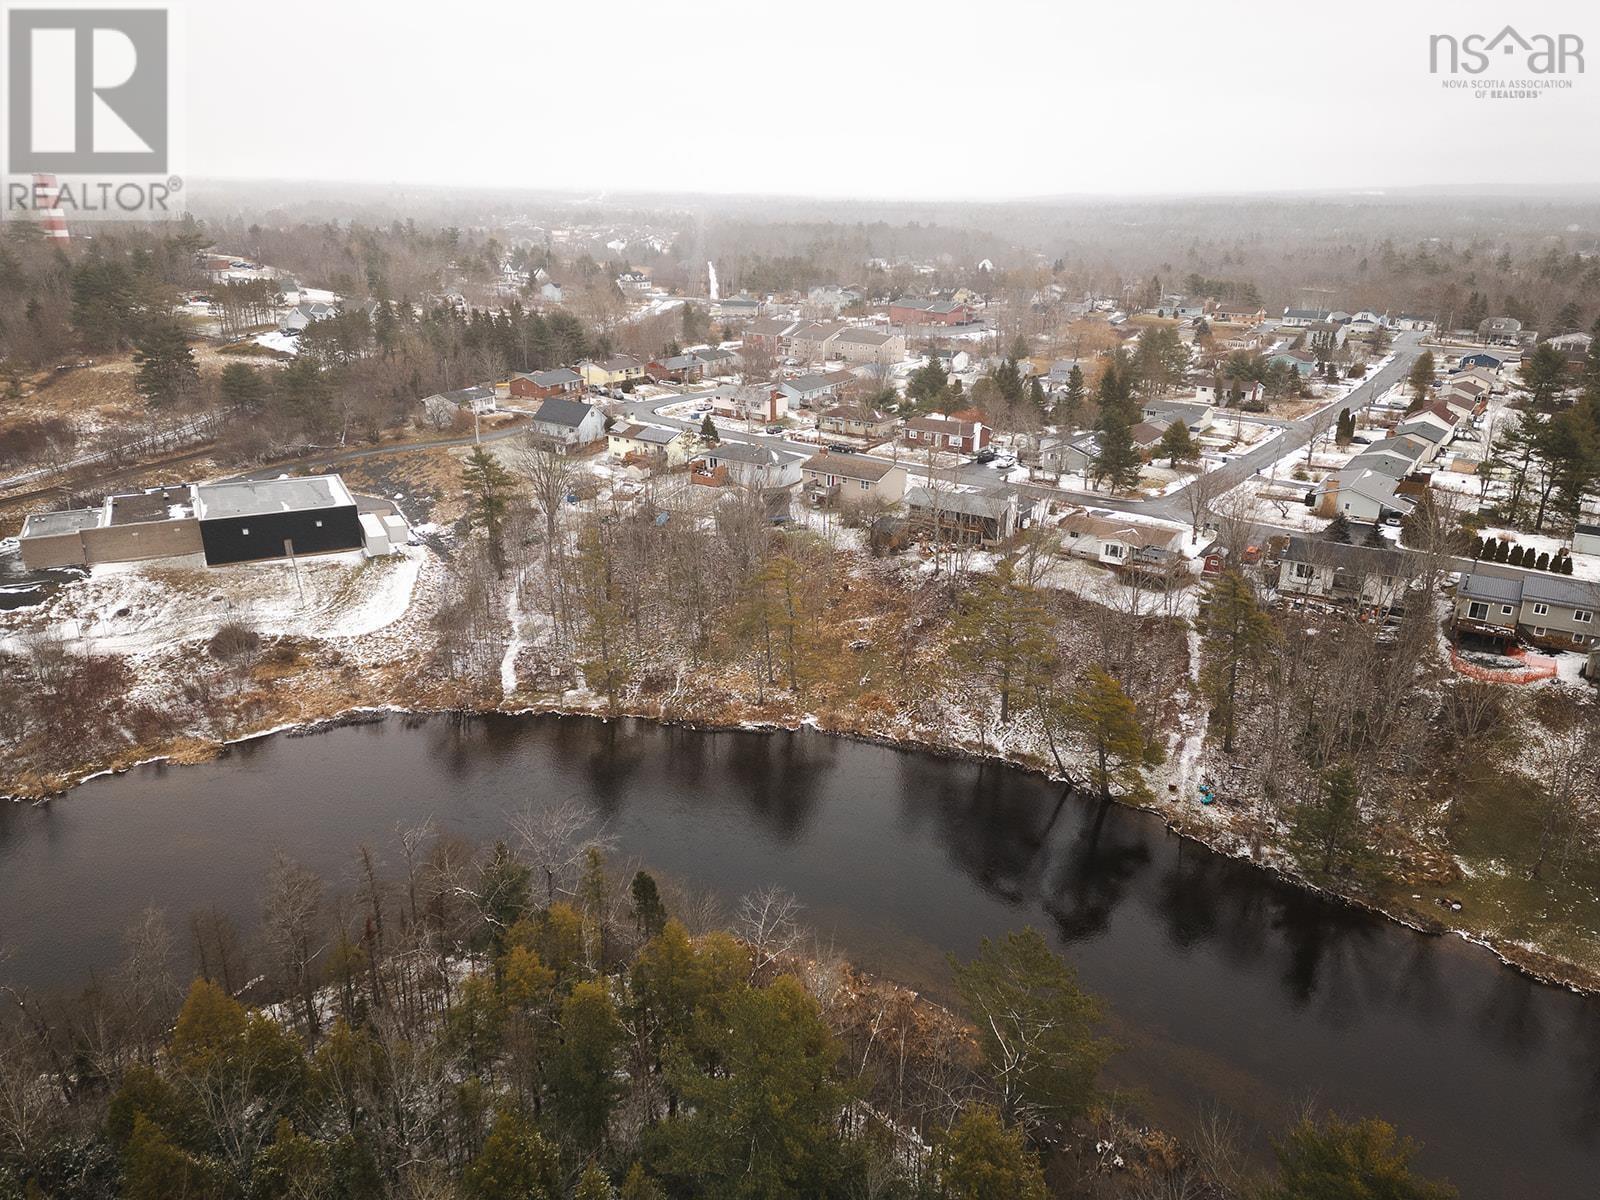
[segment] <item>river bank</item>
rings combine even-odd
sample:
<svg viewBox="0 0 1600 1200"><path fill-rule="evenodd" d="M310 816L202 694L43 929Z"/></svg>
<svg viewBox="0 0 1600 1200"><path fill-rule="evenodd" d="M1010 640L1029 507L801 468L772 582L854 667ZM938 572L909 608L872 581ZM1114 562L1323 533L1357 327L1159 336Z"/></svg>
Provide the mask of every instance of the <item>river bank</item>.
<svg viewBox="0 0 1600 1200"><path fill-rule="evenodd" d="M44 794L0 796L13 802L43 803L66 794L85 783L152 764L191 765L217 760L232 748L265 738L305 736L397 716L474 718L481 717L549 716L607 721L640 719L662 726L709 732L796 732L809 729L826 736L968 762L994 764L1021 770L1076 791L1080 785L1034 755L914 737L894 736L857 725L835 725L813 713L786 720L752 714L736 720L623 706L613 711L597 696L587 705L560 702L440 707L392 704L333 709L323 715L268 726L227 739L188 738L168 751L146 754L133 751L124 760L103 764ZM1307 892L1372 913L1425 936L1452 936L1489 951L1503 964L1540 983L1585 995L1600 994L1600 973L1533 948L1487 935L1399 899L1365 890L1331 888L1296 871L1291 861L1261 856L1232 826L1195 819L1180 800L1143 804L1117 798L1120 805L1157 816L1171 832L1225 856L1249 864Z"/></svg>

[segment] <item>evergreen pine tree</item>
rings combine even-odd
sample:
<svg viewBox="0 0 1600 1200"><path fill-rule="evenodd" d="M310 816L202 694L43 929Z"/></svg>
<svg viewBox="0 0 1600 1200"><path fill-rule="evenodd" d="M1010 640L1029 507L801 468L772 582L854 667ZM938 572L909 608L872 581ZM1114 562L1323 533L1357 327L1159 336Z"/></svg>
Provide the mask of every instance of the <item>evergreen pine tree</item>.
<svg viewBox="0 0 1600 1200"><path fill-rule="evenodd" d="M515 489L515 479L485 450L479 446L466 458L462 472L462 480L467 504L467 520L469 528L482 528L487 536L490 558L498 574L503 578L505 565L503 538L511 497Z"/></svg>
<svg viewBox="0 0 1600 1200"><path fill-rule="evenodd" d="M181 326L171 318L158 318L147 324L134 338L135 389L151 408L165 406L187 395L198 379L198 369Z"/></svg>
<svg viewBox="0 0 1600 1200"><path fill-rule="evenodd" d="M710 413L707 413L703 419L699 434L702 440L714 445L720 443L720 436Z"/></svg>
<svg viewBox="0 0 1600 1200"><path fill-rule="evenodd" d="M1352 540L1352 530L1351 525L1347 517L1343 512L1338 512L1322 532L1323 539L1328 541L1349 544Z"/></svg>

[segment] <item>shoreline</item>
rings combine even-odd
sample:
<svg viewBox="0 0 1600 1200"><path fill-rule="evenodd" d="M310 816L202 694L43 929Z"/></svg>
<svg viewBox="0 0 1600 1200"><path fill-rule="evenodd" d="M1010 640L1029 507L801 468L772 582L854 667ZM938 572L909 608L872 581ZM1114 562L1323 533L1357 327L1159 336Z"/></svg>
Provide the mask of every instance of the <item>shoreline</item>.
<svg viewBox="0 0 1600 1200"><path fill-rule="evenodd" d="M856 729L830 728L813 714L790 722L768 719L731 723L627 710L614 713L564 704L505 706L438 707L388 704L350 707L318 718L274 725L224 740L192 740L189 753L168 752L94 769L43 795L0 795L0 800L43 805L97 779L156 764L193 765L221 758L230 747L273 736L303 737L346 726L381 722L394 715L430 718L453 715L475 718L547 716L601 720L636 720L708 733L815 732L821 735L948 759L1002 766L1031 773L1077 793L1079 785L1036 763L989 750L985 752L913 738L899 738ZM1538 983L1582 996L1600 995L1600 976L1577 965L1519 944L1510 943L1362 894L1329 889L1273 862L1262 861L1219 838L1207 838L1201 829L1180 824L1170 812L1157 805L1134 804L1117 797L1118 805L1160 819L1166 831L1226 858L1248 864L1289 885L1335 903L1346 904L1403 927L1420 936L1453 936L1488 951L1504 966Z"/></svg>

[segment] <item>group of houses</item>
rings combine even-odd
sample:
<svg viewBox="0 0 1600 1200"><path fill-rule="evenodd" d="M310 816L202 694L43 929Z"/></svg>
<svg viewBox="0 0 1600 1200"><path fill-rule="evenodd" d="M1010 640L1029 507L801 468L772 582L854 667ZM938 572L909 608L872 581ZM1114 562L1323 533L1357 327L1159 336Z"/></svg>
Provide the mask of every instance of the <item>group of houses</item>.
<svg viewBox="0 0 1600 1200"><path fill-rule="evenodd" d="M1405 517L1429 487L1423 469L1439 463L1454 437L1483 413L1498 382L1495 374L1478 365L1462 371L1411 408L1386 438L1369 445L1341 468L1329 474L1306 498L1318 514L1330 518L1341 515L1355 522L1376 523Z"/></svg>

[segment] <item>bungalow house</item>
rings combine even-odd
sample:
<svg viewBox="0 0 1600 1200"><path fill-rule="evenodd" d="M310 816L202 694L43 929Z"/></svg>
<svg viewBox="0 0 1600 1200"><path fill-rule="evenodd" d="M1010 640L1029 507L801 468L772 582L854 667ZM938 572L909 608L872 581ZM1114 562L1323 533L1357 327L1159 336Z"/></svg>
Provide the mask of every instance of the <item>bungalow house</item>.
<svg viewBox="0 0 1600 1200"><path fill-rule="evenodd" d="M760 301L746 296L741 296L715 301L714 304L718 311L718 316L725 321L749 320L758 317L760 312Z"/></svg>
<svg viewBox="0 0 1600 1200"><path fill-rule="evenodd" d="M821 374L811 373L780 381L777 386L786 397L792 407L814 407L834 397L842 381L835 373Z"/></svg>
<svg viewBox="0 0 1600 1200"><path fill-rule="evenodd" d="M1115 567L1134 569L1157 569L1175 567L1181 560L1186 529L1181 526L1134 516L1110 510L1097 508L1072 510L1057 523L1063 537L1059 553Z"/></svg>
<svg viewBox="0 0 1600 1200"><path fill-rule="evenodd" d="M1431 332L1435 327L1436 323L1433 318L1413 313L1401 313L1390 322L1396 330L1409 331Z"/></svg>
<svg viewBox="0 0 1600 1200"><path fill-rule="evenodd" d="M833 503L843 506L866 501L898 503L906 492L907 471L894 462L864 455L835 453L824 449L801 464L803 482L807 494L814 504Z"/></svg>
<svg viewBox="0 0 1600 1200"><path fill-rule="evenodd" d="M1353 460L1349 466L1328 476L1311 494L1318 513L1328 516L1342 514L1352 521L1375 523L1391 516L1408 514L1414 506L1412 501L1397 493L1398 480L1382 471L1361 465L1359 460Z"/></svg>
<svg viewBox="0 0 1600 1200"><path fill-rule="evenodd" d="M856 405L840 405L827 410L819 415L817 425L818 433L858 438L875 443L891 437L896 419L876 410Z"/></svg>
<svg viewBox="0 0 1600 1200"><path fill-rule="evenodd" d="M1195 382L1197 401L1216 406L1235 406L1242 407L1262 403L1264 399L1264 387L1260 382L1216 377L1204 377Z"/></svg>
<svg viewBox="0 0 1600 1200"><path fill-rule="evenodd" d="M1579 649L1595 645L1600 636L1600 584L1567 576L1513 568L1487 569L1480 564L1462 578L1455 591L1454 624L1457 631L1488 637L1506 643L1520 639L1548 649Z"/></svg>
<svg viewBox="0 0 1600 1200"><path fill-rule="evenodd" d="M839 332L833 341L833 352L848 362L857 363L869 363L886 366L899 362L906 357L906 340L903 334L855 326Z"/></svg>
<svg viewBox="0 0 1600 1200"><path fill-rule="evenodd" d="M1307 326L1308 342L1313 346L1321 345L1330 350L1339 348L1345 343L1349 329L1348 324L1329 321L1320 321Z"/></svg>
<svg viewBox="0 0 1600 1200"><path fill-rule="evenodd" d="M1167 401L1156 400L1144 403L1141 414L1144 420L1171 423L1181 419L1192 434L1199 434L1210 428L1214 419L1214 409L1212 404L1201 402Z"/></svg>
<svg viewBox="0 0 1600 1200"><path fill-rule="evenodd" d="M422 403L430 418L438 419L460 409L477 414L491 413L497 410L497 393L493 384L482 384L435 394L423 399Z"/></svg>
<svg viewBox="0 0 1600 1200"><path fill-rule="evenodd" d="M1569 363L1580 363L1587 357L1592 341L1592 335L1581 332L1573 332L1547 338L1544 343L1561 352Z"/></svg>
<svg viewBox="0 0 1600 1200"><path fill-rule="evenodd" d="M509 384L509 395L520 398L545 399L560 396L569 396L581 393L583 385L583 377L576 372L566 368L557 368L551 370L514 374Z"/></svg>
<svg viewBox="0 0 1600 1200"><path fill-rule="evenodd" d="M1396 435L1417 437L1427 442L1431 448L1424 452L1418 462L1430 462L1437 458L1440 451L1454 436L1458 425L1453 414L1443 405L1431 406L1408 417L1397 426Z"/></svg>
<svg viewBox="0 0 1600 1200"><path fill-rule="evenodd" d="M1289 349L1277 352L1269 356L1268 363L1275 365L1282 364L1288 366L1302 376L1309 376L1316 370L1318 363L1316 355L1309 350L1301 349Z"/></svg>
<svg viewBox="0 0 1600 1200"><path fill-rule="evenodd" d="M1412 556L1399 549L1346 544L1292 534L1280 558L1278 588L1285 595L1307 596L1338 603L1390 611L1401 608L1407 590L1415 575Z"/></svg>
<svg viewBox="0 0 1600 1200"><path fill-rule="evenodd" d="M1219 306L1212 314L1213 319L1218 322L1243 325L1252 327L1263 323L1267 317L1264 308L1233 304Z"/></svg>
<svg viewBox="0 0 1600 1200"><path fill-rule="evenodd" d="M1046 387L1051 390L1068 386L1073 368L1079 369L1080 377L1083 373L1082 364L1078 359L1064 359L1051 362L1046 378Z"/></svg>
<svg viewBox="0 0 1600 1200"><path fill-rule="evenodd" d="M781 489L795 487L801 480L802 455L771 449L759 444L739 442L724 442L700 453L693 459L694 481L719 486L728 484L763 489Z"/></svg>
<svg viewBox="0 0 1600 1200"><path fill-rule="evenodd" d="M906 496L910 524L919 536L987 546L993 546L1008 539L1017 528L1018 502L1015 491L960 491L919 486L911 489Z"/></svg>
<svg viewBox="0 0 1600 1200"><path fill-rule="evenodd" d="M619 424L607 432L607 450L612 459L651 462L673 467L687 462L692 435L686 430L639 424Z"/></svg>
<svg viewBox="0 0 1600 1200"><path fill-rule="evenodd" d="M533 416L533 429L540 436L548 439L569 450L592 444L604 435L606 417L599 407L576 400L556 397L544 400Z"/></svg>
<svg viewBox="0 0 1600 1200"><path fill-rule="evenodd" d="M1485 350L1480 350L1462 356L1459 365L1460 369L1481 368L1490 371L1497 372L1502 369L1508 360L1507 356L1500 352Z"/></svg>
<svg viewBox="0 0 1600 1200"><path fill-rule="evenodd" d="M976 454L990 443L991 431L983 422L975 420L968 421L956 420L935 415L912 417L903 423L904 435L907 443L918 448L929 448L963 454Z"/></svg>
<svg viewBox="0 0 1600 1200"><path fill-rule="evenodd" d="M703 377L705 366L704 362L694 354L678 354L651 361L646 367L646 376L656 382L668 381L681 383L697 381Z"/></svg>
<svg viewBox="0 0 1600 1200"><path fill-rule="evenodd" d="M1279 325L1292 328L1305 328L1318 323L1327 321L1331 315L1328 310L1285 308Z"/></svg>
<svg viewBox="0 0 1600 1200"><path fill-rule="evenodd" d="M580 363L578 370L587 386L598 388L616 387L641 381L645 378L645 365L629 355L616 355L602 361L586 360Z"/></svg>

